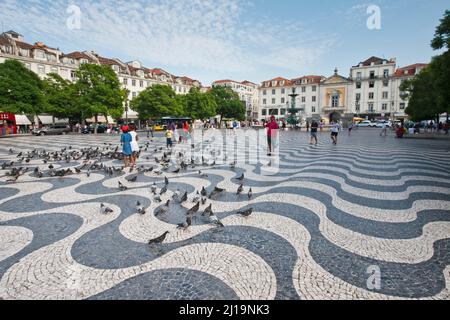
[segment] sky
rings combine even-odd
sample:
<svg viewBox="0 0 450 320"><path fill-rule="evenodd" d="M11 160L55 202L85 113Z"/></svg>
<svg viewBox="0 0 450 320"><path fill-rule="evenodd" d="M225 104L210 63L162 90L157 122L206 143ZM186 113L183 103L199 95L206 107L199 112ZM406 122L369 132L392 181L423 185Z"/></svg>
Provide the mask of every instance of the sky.
<svg viewBox="0 0 450 320"><path fill-rule="evenodd" d="M22 34L28 43L43 42L50 47L57 47L65 52L92 50L105 57L117 58L124 62L138 60L149 68L161 68L178 76L187 76L199 80L206 86L219 79L247 80L257 83L280 76L290 79L306 75L331 76L337 66L340 75L348 76L352 66L373 56L389 59L395 57L399 67L417 63L426 63L439 53L431 49L430 44L436 28L446 9L450 8L448 0L223 0L19 0L0 0L0 25L3 31L13 30Z"/></svg>

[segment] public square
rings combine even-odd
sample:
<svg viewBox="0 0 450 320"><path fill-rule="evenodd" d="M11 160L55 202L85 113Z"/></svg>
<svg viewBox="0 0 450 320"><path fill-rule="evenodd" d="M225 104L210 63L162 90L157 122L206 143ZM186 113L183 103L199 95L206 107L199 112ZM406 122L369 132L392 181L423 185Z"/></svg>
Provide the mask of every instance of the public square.
<svg viewBox="0 0 450 320"><path fill-rule="evenodd" d="M409 299L450 299L450 145L448 140L395 139L392 132L386 137L380 137L378 129L358 129L348 136L347 132L341 133L338 145L333 146L328 132L319 133L319 145L311 146L306 132L280 132L278 171L272 175L261 174L261 164L246 164L239 161L233 166L230 159L222 165L199 164L176 173L176 165L164 169L154 158L161 158L166 150L163 135L158 133L152 143L140 132L142 151L138 166L149 170L143 172L115 171L100 169L73 171L86 163L91 166L96 160L52 158L45 164L38 152L73 152L89 148L109 151L121 146L119 136L97 135L73 135L0 139L0 164L14 162L13 167L31 168L14 182L7 174L13 168L5 167L0 173L0 299L57 299L222 300ZM189 228L176 228L185 221L187 211L196 204L192 201L204 186L209 194L217 187L226 190L201 205ZM211 204L215 215L225 227L219 227L201 214ZM162 201L158 203L150 190L156 182L158 196L165 183L165 177L169 180L168 191L160 196ZM49 164L56 170L72 168L73 173L61 177L49 177ZM104 157L97 163L109 167L120 167L123 161ZM173 198L175 192L188 193L188 200L181 203ZM149 244L149 240L157 238L166 232L170 232L161 243ZM138 200L146 210L146 214L139 214L135 208ZM36 149L31 161L16 162ZM164 214L156 214L168 200L172 201ZM113 210L108 215L100 212L101 203ZM250 208L254 211L247 217L237 213ZM125 179L138 173L136 183ZM244 191L239 196L235 192L242 183ZM33 170L37 167L43 176L39 179ZM118 187L119 180L127 189L122 191ZM251 187L253 194L249 199L248 192ZM247 153L238 149L238 156Z"/></svg>

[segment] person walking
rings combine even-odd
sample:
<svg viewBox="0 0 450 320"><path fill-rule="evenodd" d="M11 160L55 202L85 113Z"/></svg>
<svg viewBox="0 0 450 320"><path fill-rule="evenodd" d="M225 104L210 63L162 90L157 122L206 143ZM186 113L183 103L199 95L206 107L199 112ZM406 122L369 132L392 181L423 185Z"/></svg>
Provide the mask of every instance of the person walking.
<svg viewBox="0 0 450 320"><path fill-rule="evenodd" d="M314 120L313 119L311 126L311 131L310 133L311 137L310 141L310 145L314 145L313 144L317 146L318 142L318 137L317 139L319 124ZM312 142L315 141L314 143Z"/></svg>
<svg viewBox="0 0 450 320"><path fill-rule="evenodd" d="M387 135L387 125L384 121L382 124L382 129L380 133L380 136L382 136L386 137Z"/></svg>
<svg viewBox="0 0 450 320"><path fill-rule="evenodd" d="M166 145L169 150L170 147L171 149L173 144L172 140L173 136L173 131L169 129L168 129L165 134L166 140Z"/></svg>
<svg viewBox="0 0 450 320"><path fill-rule="evenodd" d="M352 123L354 122L350 123L348 130L348 135L351 136L351 132L352 132L354 127L354 123Z"/></svg>
<svg viewBox="0 0 450 320"><path fill-rule="evenodd" d="M121 143L123 148L122 152L124 157L124 160L125 168L127 168L130 162L130 159L132 155L132 146L131 148L132 137L129 132L129 127L127 126L123 126L122 128Z"/></svg>
<svg viewBox="0 0 450 320"><path fill-rule="evenodd" d="M338 139L338 135L341 130L341 125L337 122L332 122L331 133L331 138L334 145L337 145Z"/></svg>
<svg viewBox="0 0 450 320"><path fill-rule="evenodd" d="M138 157L139 151L140 151L138 143L139 139L136 130L137 129L135 124L131 124L129 128L130 130L129 132L132 138L131 145L132 150L131 161L131 166L134 167L136 166L136 162Z"/></svg>
<svg viewBox="0 0 450 320"><path fill-rule="evenodd" d="M306 127L308 133L310 130L310 125L309 121L306 122Z"/></svg>
<svg viewBox="0 0 450 320"><path fill-rule="evenodd" d="M272 155L273 147L273 141L275 137L276 133L276 130L279 130L279 126L276 121L275 116L272 115L269 122L266 124L267 132L268 151L267 155L270 156Z"/></svg>

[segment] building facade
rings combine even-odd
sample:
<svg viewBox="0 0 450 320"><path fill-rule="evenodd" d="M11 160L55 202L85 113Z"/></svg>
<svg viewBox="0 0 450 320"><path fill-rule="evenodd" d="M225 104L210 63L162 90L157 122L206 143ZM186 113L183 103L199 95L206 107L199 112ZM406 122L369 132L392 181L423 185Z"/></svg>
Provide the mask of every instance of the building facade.
<svg viewBox="0 0 450 320"><path fill-rule="evenodd" d="M114 59L103 57L93 51L73 52L65 55L60 49L51 48L40 42L38 42L32 45L25 42L23 36L13 31L9 31L0 35L0 64L9 59L21 61L30 70L36 73L39 77L44 78L51 73L55 73L59 75L64 79L71 81L76 81L75 71L84 63L88 63L104 65L109 65L116 73L123 88L129 91L129 98L126 104L123 118L132 119L138 119L138 114L129 108L129 102L138 96L140 92L155 84L170 85L177 94L187 94L191 88L196 87L200 89L202 86L199 81L184 76L180 77L173 75L168 72L158 68L152 69L146 68L138 61L133 61L125 63L118 59Z"/></svg>
<svg viewBox="0 0 450 320"><path fill-rule="evenodd" d="M402 93L400 89L402 82L417 75L428 64L416 64L398 69L394 58L389 60L376 57L372 57L351 68L349 77L339 75L337 68L333 75L327 78L322 76L305 76L290 80L280 77L262 82L259 88L259 104L260 108L258 120L266 120L272 115L279 119L287 118L287 111L291 103L289 95L294 87L298 95L296 105L299 110L298 117L305 121L315 118L329 121L345 119L350 122L353 117L375 120L380 118L397 119L403 119L407 118L405 111L408 105L408 101L402 99Z"/></svg>
<svg viewBox="0 0 450 320"><path fill-rule="evenodd" d="M246 109L246 118L251 121L258 119L259 101L259 87L257 84L247 81L240 82L232 80L218 80L213 82L212 86L222 86L231 88L235 92L239 95L240 100L245 103Z"/></svg>

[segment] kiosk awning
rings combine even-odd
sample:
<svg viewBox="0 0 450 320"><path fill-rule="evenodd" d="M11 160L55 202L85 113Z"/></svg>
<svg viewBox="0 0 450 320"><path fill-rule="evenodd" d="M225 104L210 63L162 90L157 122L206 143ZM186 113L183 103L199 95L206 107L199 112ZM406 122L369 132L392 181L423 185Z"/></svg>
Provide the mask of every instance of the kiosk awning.
<svg viewBox="0 0 450 320"><path fill-rule="evenodd" d="M27 116L23 115L15 115L16 121L16 125L31 125L31 121L29 120Z"/></svg>

